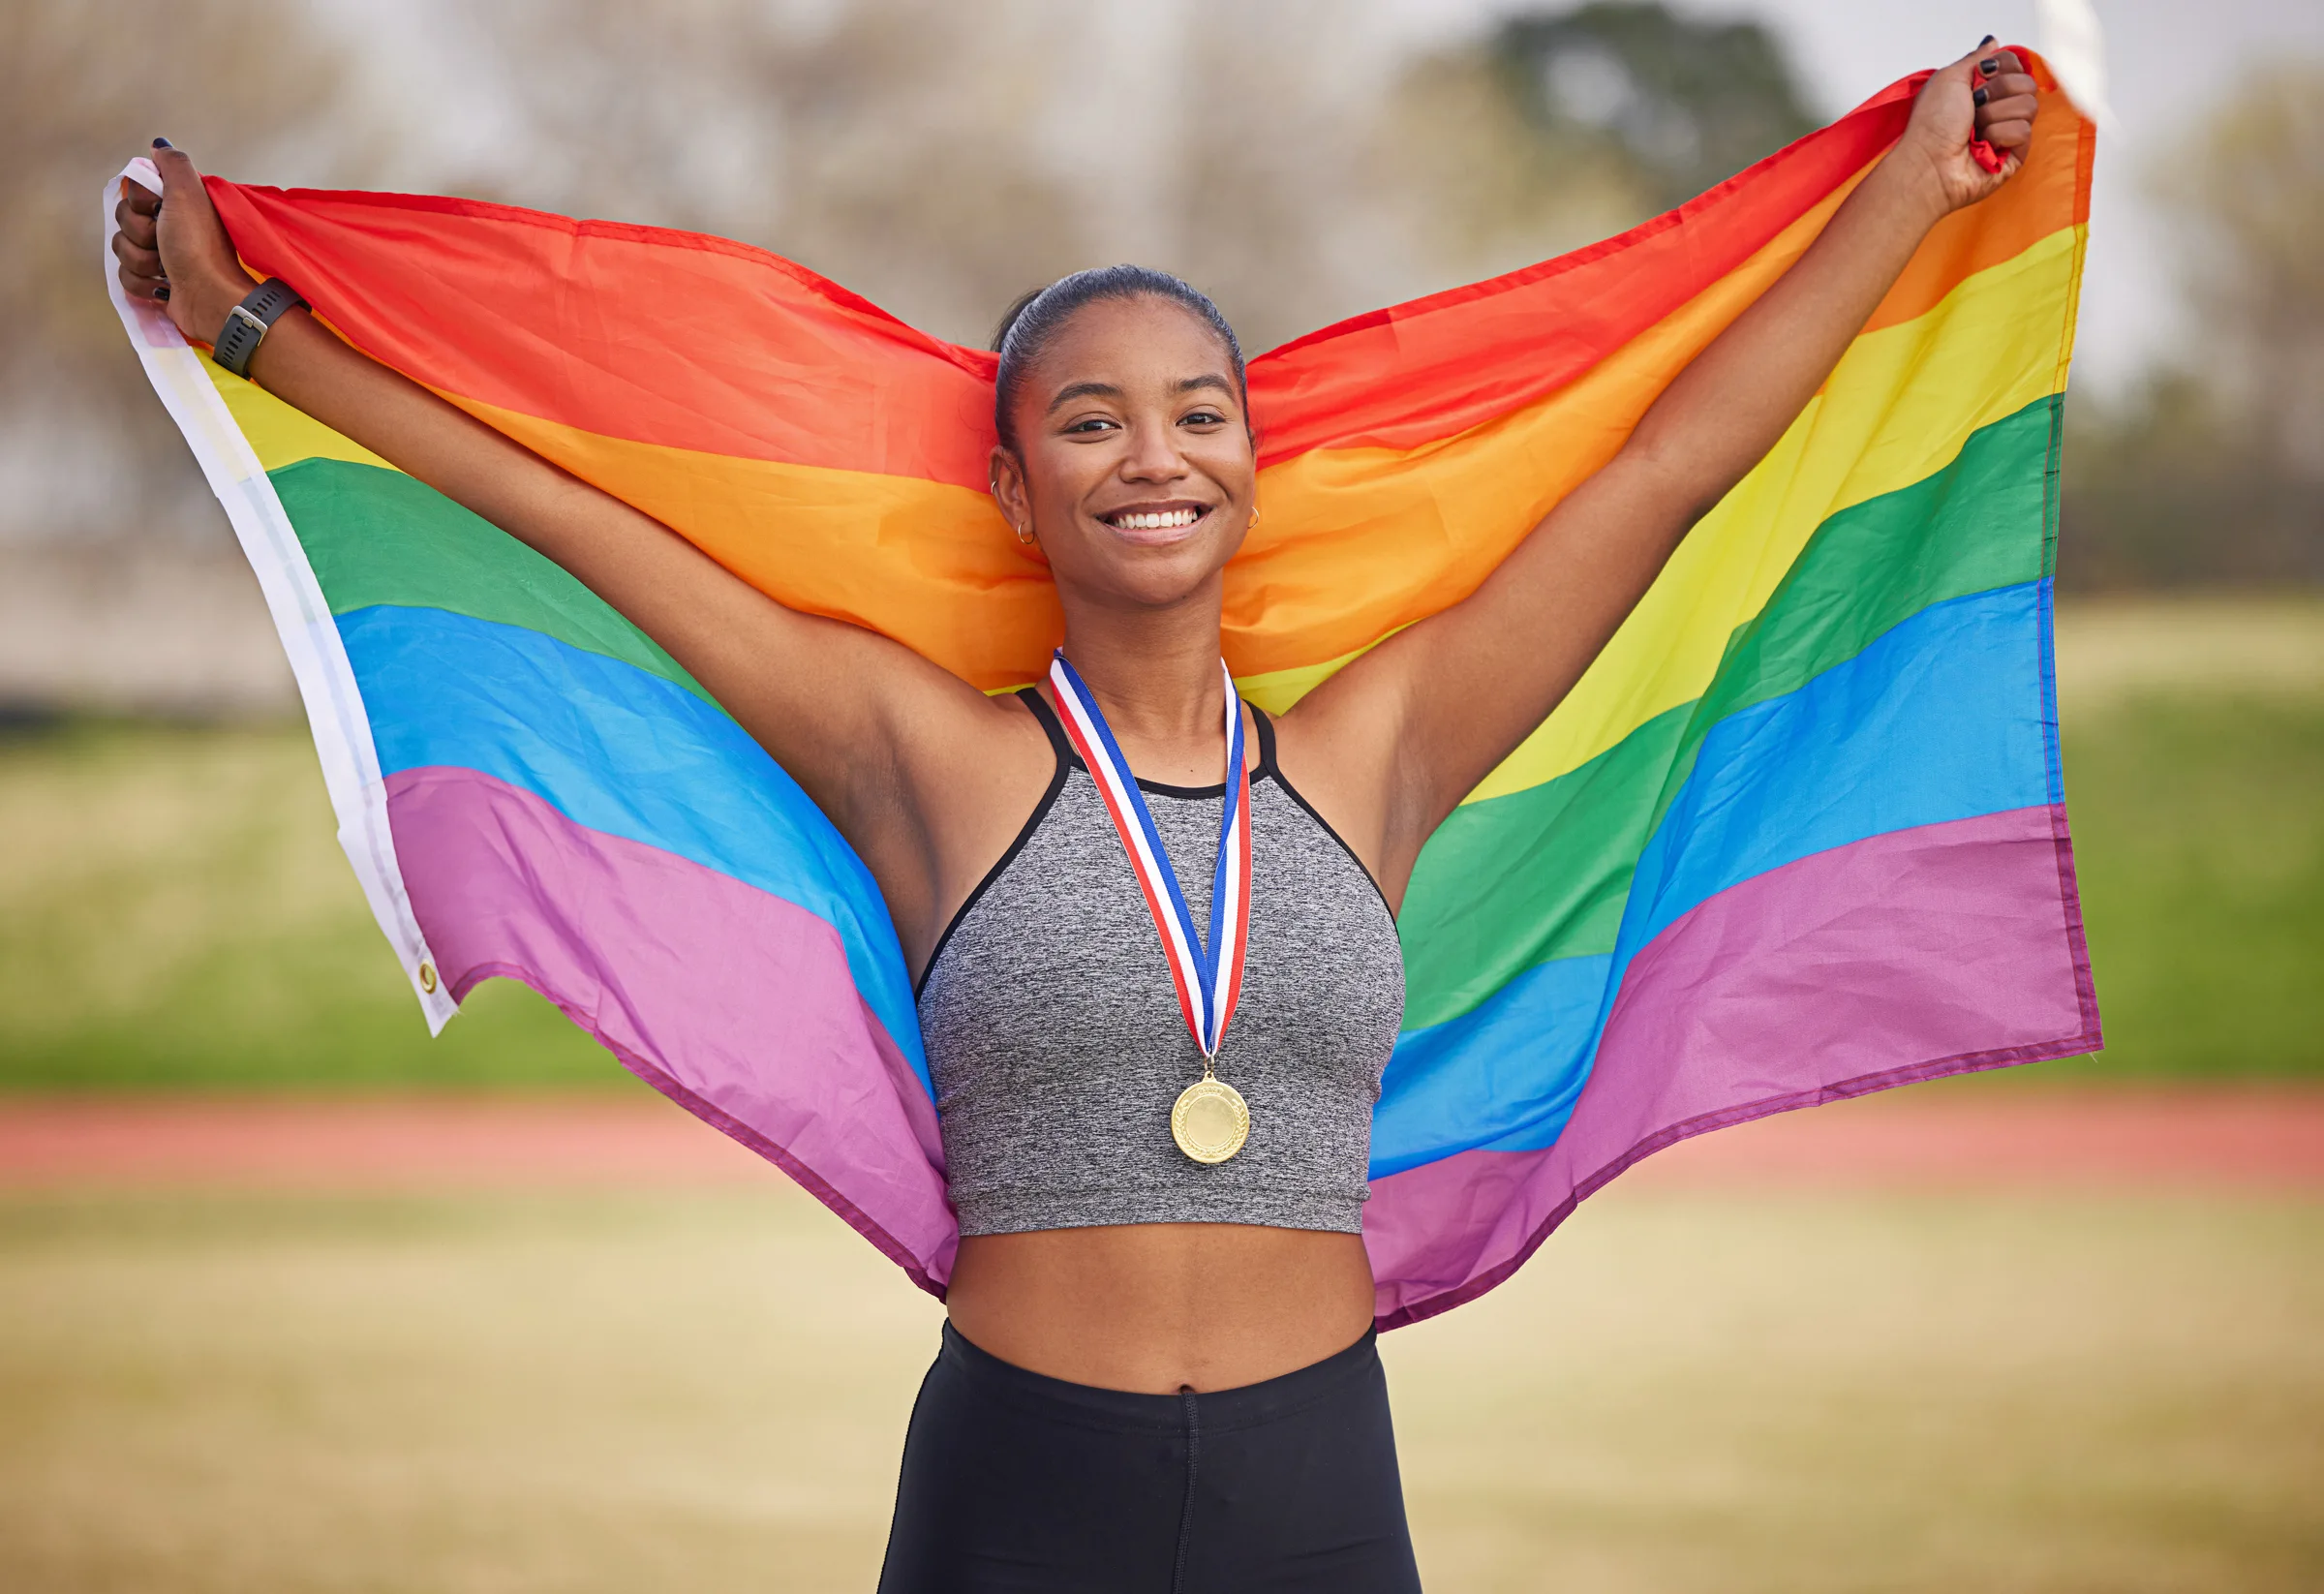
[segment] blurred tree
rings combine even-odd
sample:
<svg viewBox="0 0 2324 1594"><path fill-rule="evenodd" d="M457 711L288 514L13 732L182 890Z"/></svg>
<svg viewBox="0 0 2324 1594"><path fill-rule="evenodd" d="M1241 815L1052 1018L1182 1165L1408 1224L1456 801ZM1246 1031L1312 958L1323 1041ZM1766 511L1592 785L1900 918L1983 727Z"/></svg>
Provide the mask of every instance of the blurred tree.
<svg viewBox="0 0 2324 1594"><path fill-rule="evenodd" d="M939 0L847 0L813 8L769 6L761 0L667 0L649 14L616 0L529 0L486 13L481 21L506 61L521 117L541 137L504 183L524 203L714 232L762 244L834 278L917 324L961 341L981 342L1016 294L1073 269L1128 258L1179 272L1214 293L1254 349L1366 306L1377 277L1353 240L1351 110L1330 80L1332 9L1318 0L1252 7L1222 0L1167 0L1095 15L1057 0L1016 0L968 9Z"/></svg>
<svg viewBox="0 0 2324 1594"><path fill-rule="evenodd" d="M1505 21L1488 47L1507 93L1539 131L1550 161L1609 157L1629 166L1655 211L1671 208L1817 127L1819 121L1806 110L1775 37L1758 21L1709 22L1680 18L1662 4L1592 3L1562 15L1517 16Z"/></svg>
<svg viewBox="0 0 2324 1594"><path fill-rule="evenodd" d="M101 286L99 191L106 180L159 133L197 152L212 169L262 169L275 178L313 182L359 182L381 145L376 124L356 107L342 53L294 0L115 0L102 7L15 0L0 8L0 137L11 153L0 173L0 320L12 329L0 353L0 537L19 539L218 526L192 462L146 384Z"/></svg>
<svg viewBox="0 0 2324 1594"><path fill-rule="evenodd" d="M2174 161L2158 174L2157 191L2188 223L2178 233L2189 253L2189 283L2202 322L2204 364L2258 447L2290 473L2324 479L2324 62L2263 68L2243 86L2190 154Z"/></svg>
<svg viewBox="0 0 2324 1594"><path fill-rule="evenodd" d="M2204 587L2324 584L2324 495L2313 478L2287 470L2223 400L2214 380L2164 370L2113 406L2077 394L2069 398L2063 462L2063 518L2058 580L2067 590L2090 592Z"/></svg>
<svg viewBox="0 0 2324 1594"><path fill-rule="evenodd" d="M1414 255L1383 190L1372 137L1385 85L1379 66L1339 51L1350 39L1346 0L1280 0L1259 7L1242 0L1182 1L1177 11L1185 42L1172 92L1176 113L1162 143L1172 176L1163 198L1169 239L1153 261L1211 292L1253 354L1342 319L1448 283L1413 274Z"/></svg>
<svg viewBox="0 0 2324 1594"><path fill-rule="evenodd" d="M2157 196L2177 213L2197 336L2185 365L2159 371L2122 404L2072 403L2064 464L2065 536L2061 544L2061 583L2085 589L2200 584L2324 583L2324 64L2278 65L2261 70L2235 90L2209 128L2156 175Z"/></svg>
<svg viewBox="0 0 2324 1594"><path fill-rule="evenodd" d="M495 9L482 22L511 66L507 77L542 155L526 161L523 203L712 232L769 246L921 323L958 337L977 337L1020 290L1083 261L1072 190L1027 159L1022 145L1042 107L1040 44L1016 8L965 8L913 0L857 0L811 15L755 0L669 0L649 10L617 0L535 0Z"/></svg>
<svg viewBox="0 0 2324 1594"><path fill-rule="evenodd" d="M1415 235L1430 240L1433 261L1456 279L1503 272L1608 236L1686 200L1815 127L1774 36L1758 22L1700 22L1677 16L1663 5L1594 3L1567 12L1513 15L1483 41L1418 60L1405 72L1383 123L1384 166L1406 203Z"/></svg>
<svg viewBox="0 0 2324 1594"><path fill-rule="evenodd" d="M1400 211L1390 233L1416 252L1422 262L1418 291L1498 275L1621 232L1656 212L1652 199L1629 164L1596 147L1560 161L1524 112L1500 63L1483 47L1444 51L1412 63L1395 87L1377 134L1384 185Z"/></svg>

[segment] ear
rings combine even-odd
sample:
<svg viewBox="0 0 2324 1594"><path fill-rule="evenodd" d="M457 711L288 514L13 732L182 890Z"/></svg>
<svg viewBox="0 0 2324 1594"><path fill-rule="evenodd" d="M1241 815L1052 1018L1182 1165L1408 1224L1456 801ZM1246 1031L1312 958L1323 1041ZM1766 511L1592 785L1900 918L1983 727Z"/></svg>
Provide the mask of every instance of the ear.
<svg viewBox="0 0 2324 1594"><path fill-rule="evenodd" d="M1003 517L1020 541L1030 542L1033 538L1032 510L1022 462L1014 452L1004 445L996 444L990 453L989 475L993 496Z"/></svg>

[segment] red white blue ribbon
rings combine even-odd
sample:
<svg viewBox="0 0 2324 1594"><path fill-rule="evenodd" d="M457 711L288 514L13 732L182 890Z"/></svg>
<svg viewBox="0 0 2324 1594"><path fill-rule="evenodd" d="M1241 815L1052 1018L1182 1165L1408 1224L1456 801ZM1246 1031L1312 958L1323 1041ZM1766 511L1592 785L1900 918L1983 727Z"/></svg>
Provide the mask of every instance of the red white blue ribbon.
<svg viewBox="0 0 2324 1594"><path fill-rule="evenodd" d="M1240 700L1222 659L1228 769L1210 904L1208 936L1200 935L1143 795L1093 695L1058 649L1049 672L1069 737L1093 777L1134 868L1162 942L1188 1030L1207 1058L1214 1058L1238 999L1247 937L1251 847L1248 783Z"/></svg>

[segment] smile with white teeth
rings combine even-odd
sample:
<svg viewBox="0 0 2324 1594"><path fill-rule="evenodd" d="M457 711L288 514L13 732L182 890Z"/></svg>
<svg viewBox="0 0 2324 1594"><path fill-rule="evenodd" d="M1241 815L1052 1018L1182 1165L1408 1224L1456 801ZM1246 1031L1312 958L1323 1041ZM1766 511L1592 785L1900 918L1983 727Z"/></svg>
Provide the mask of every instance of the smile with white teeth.
<svg viewBox="0 0 2324 1594"><path fill-rule="evenodd" d="M1203 511L1191 506L1164 512L1134 512L1115 514L1107 517L1109 523L1122 529L1135 530L1159 530L1184 527L1193 525Z"/></svg>

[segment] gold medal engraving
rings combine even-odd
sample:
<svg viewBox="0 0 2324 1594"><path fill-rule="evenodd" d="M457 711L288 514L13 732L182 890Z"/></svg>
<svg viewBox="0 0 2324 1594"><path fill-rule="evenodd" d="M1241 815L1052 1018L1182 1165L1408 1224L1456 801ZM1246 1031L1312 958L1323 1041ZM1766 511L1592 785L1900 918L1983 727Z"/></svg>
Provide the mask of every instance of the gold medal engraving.
<svg viewBox="0 0 2324 1594"><path fill-rule="evenodd" d="M1206 1164L1219 1164L1238 1153L1249 1133L1249 1111L1238 1091L1222 1081L1208 1076L1187 1088L1176 1101L1171 1120L1174 1137L1180 1150L1193 1160Z"/></svg>

